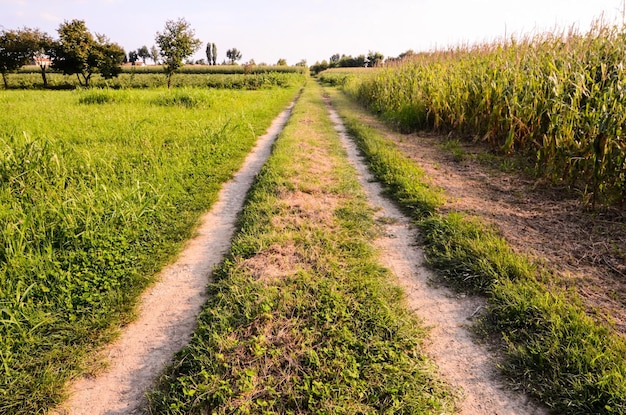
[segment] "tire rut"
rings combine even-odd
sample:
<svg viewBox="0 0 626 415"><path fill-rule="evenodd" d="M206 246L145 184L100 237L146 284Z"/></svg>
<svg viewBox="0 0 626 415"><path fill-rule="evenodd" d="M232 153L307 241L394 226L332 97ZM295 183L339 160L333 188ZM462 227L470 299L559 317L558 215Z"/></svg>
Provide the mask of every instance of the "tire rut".
<svg viewBox="0 0 626 415"><path fill-rule="evenodd" d="M423 250L415 244L418 239L418 231L411 224L411 220L401 212L395 204L382 195L383 189L369 171L366 162L349 136L338 114L328 105L330 117L340 135L350 161L359 173L359 180L367 195L370 204L377 210L378 218L385 218L385 235L375 242L381 252L381 262L396 275L400 284L406 292L408 304L430 329L427 345L428 354L435 362L442 377L454 387L462 391L462 396L458 404L460 415L476 415L540 415L549 414L548 410L521 393L507 389L495 366L495 357L484 347L475 343L468 328L474 317L484 304L484 300L477 297L457 295L447 289L435 287L431 282L434 274L425 266Z"/></svg>
<svg viewBox="0 0 626 415"><path fill-rule="evenodd" d="M100 353L108 363L106 370L94 376L85 375L70 386L70 397L60 407L52 411L49 415L115 415L143 413L146 403L145 394L154 383L161 372L171 360L172 356L188 343L195 328L196 318L206 300L206 288L212 270L223 258L230 246L235 230L236 219L243 206L246 195L255 177L269 156L274 142L289 118L294 100L272 123L265 135L261 136L239 170L230 181L223 185L218 200L204 216L194 238L190 240L175 262L162 270L155 284L146 290L139 302L136 319L125 327L117 340L103 349Z"/></svg>

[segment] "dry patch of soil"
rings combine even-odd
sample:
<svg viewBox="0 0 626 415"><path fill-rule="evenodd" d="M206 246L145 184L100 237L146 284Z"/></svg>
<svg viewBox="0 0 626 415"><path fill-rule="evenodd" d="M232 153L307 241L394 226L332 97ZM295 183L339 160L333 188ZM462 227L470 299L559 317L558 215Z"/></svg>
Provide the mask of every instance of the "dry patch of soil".
<svg viewBox="0 0 626 415"><path fill-rule="evenodd" d="M583 205L580 195L525 177L521 174L503 172L479 162L473 155L482 150L470 145L464 145L463 152L468 155L458 162L447 152L441 149L442 137L429 135L394 136L394 140L403 151L418 162L437 186L443 187L451 199L445 208L467 212L495 225L515 251L527 253L561 276L561 283L578 291L583 298L590 314L613 322L620 333L626 334L626 221L623 213L615 211L591 212Z"/></svg>

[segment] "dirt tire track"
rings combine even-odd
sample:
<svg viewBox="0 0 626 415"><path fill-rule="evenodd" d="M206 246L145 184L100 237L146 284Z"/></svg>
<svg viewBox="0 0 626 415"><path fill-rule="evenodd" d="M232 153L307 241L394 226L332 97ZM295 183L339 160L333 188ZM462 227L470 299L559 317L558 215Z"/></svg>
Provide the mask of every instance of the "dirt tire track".
<svg viewBox="0 0 626 415"><path fill-rule="evenodd" d="M143 413L146 403L145 394L171 359L173 355L188 343L195 328L196 318L206 300L206 288L212 269L222 260L230 245L235 229L235 222L254 178L270 155L273 143L289 118L294 103L291 103L272 123L265 135L259 138L254 149L248 155L241 168L230 181L223 185L218 200L208 213L203 216L195 238L190 240L175 262L164 269L160 274L157 282L142 295L137 312L137 319L124 328L118 340L104 348L101 352L108 364L108 369L96 376L84 376L71 385L69 399L49 415L115 415Z"/></svg>
<svg viewBox="0 0 626 415"><path fill-rule="evenodd" d="M503 379L499 378L494 356L485 348L475 343L468 328L474 315L484 304L484 300L476 297L457 296L447 289L434 287L430 282L433 275L424 265L424 255L422 249L415 245L419 235L408 218L389 200L382 196L382 188L369 171L354 142L350 140L338 114L329 106L330 116L341 138L350 160L359 173L359 179L371 205L379 209L377 215L391 220L385 227L386 235L376 242L381 252L381 259L384 265L393 271L407 294L408 304L431 329L427 346L428 353L438 366L440 372L446 381L463 392L463 396L458 405L462 415L543 415L549 413L547 409L540 406L523 394L505 388Z"/></svg>

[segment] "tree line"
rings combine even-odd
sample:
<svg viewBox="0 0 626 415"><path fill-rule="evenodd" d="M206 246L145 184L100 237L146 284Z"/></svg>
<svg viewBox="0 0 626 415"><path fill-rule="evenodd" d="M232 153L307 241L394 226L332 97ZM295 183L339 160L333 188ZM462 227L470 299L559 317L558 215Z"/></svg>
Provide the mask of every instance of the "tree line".
<svg viewBox="0 0 626 415"><path fill-rule="evenodd" d="M354 56L342 54L343 55L335 54L330 57L329 61L325 60L321 62L317 62L310 68L313 73L316 74L322 71L330 68L351 67L376 67L381 65L385 58L380 52L369 51L367 56L362 54L355 57Z"/></svg>
<svg viewBox="0 0 626 415"><path fill-rule="evenodd" d="M167 76L168 87L171 87L172 76L182 66L185 59L191 56L200 49L202 42L195 36L195 32L187 21L183 18L176 20L168 20L163 31L155 34L155 45L150 48L143 46L126 54L125 50L118 44L111 41L105 36L91 33L83 20L64 21L59 27L57 39L38 29L26 28L0 31L0 70L5 88L8 88L8 74L16 71L23 66L33 63L39 66L44 88L48 87L47 72L50 68L66 75L76 75L81 86L88 87L92 76L97 73L106 79L117 77L121 71L121 65L128 62L134 64L141 59L145 65L147 59L152 59L155 64L161 63ZM217 47L215 43L207 43L206 51L208 64L217 65ZM226 52L227 57L233 65L242 58L242 53L235 47Z"/></svg>

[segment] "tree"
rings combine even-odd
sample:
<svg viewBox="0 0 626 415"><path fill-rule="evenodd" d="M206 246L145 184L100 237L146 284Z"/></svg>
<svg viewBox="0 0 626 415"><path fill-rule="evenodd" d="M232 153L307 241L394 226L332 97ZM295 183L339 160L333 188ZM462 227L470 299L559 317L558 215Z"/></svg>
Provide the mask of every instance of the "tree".
<svg viewBox="0 0 626 415"><path fill-rule="evenodd" d="M227 50L226 55L233 65L239 60L243 57L241 53L238 49L234 48Z"/></svg>
<svg viewBox="0 0 626 415"><path fill-rule="evenodd" d="M287 61L285 59L281 58L277 61L277 66L287 66Z"/></svg>
<svg viewBox="0 0 626 415"><path fill-rule="evenodd" d="M15 71L28 62L28 53L23 47L20 41L20 36L18 30L3 30L0 34L0 70L1 71L5 89L8 89L8 73Z"/></svg>
<svg viewBox="0 0 626 415"><path fill-rule="evenodd" d="M211 43L207 43L206 49L206 53L208 64L211 65L212 61L212 45Z"/></svg>
<svg viewBox="0 0 626 415"><path fill-rule="evenodd" d="M137 54L139 58L141 58L145 66L146 62L146 58L147 59L151 57L151 55L146 45L143 46L137 50Z"/></svg>
<svg viewBox="0 0 626 415"><path fill-rule="evenodd" d="M155 65L157 65L159 61L158 62L159 56L159 51L156 46L153 45L150 50L150 57L153 61Z"/></svg>
<svg viewBox="0 0 626 415"><path fill-rule="evenodd" d="M93 55L96 65L97 70L104 79L111 79L118 76L121 72L121 63L125 55L124 49L116 43L112 43L105 35L97 35L97 43L94 49Z"/></svg>
<svg viewBox="0 0 626 415"><path fill-rule="evenodd" d="M120 66L123 61L125 53L121 46L111 42L106 36L102 35L93 36L87 29L84 20L73 20L61 24L58 30L59 40L51 52L53 67L69 75L76 74L80 84L87 87L93 74L99 72L106 80L115 77L121 72Z"/></svg>
<svg viewBox="0 0 626 415"><path fill-rule="evenodd" d="M130 51L128 54L128 63L129 61L132 65L136 65L135 64L139 59L138 53L135 51Z"/></svg>
<svg viewBox="0 0 626 415"><path fill-rule="evenodd" d="M304 59L300 60L297 64L296 62L295 66L300 67L305 67L307 66L307 62L306 59Z"/></svg>
<svg viewBox="0 0 626 415"><path fill-rule="evenodd" d="M171 80L173 75L183 64L184 59L194 54L201 47L201 41L195 37L195 31L191 28L189 23L185 19L181 18L176 21L172 20L167 20L164 32L157 32L156 38L156 42L160 50L161 57L163 57L164 67L168 80L168 88L171 88Z"/></svg>
<svg viewBox="0 0 626 415"><path fill-rule="evenodd" d="M384 59L384 55L378 52L369 51L367 58L367 65L370 67L374 67L378 66L382 63Z"/></svg>
<svg viewBox="0 0 626 415"><path fill-rule="evenodd" d="M217 47L215 43L212 43L212 62L214 66L216 65L217 53Z"/></svg>
<svg viewBox="0 0 626 415"><path fill-rule="evenodd" d="M5 88L8 88L8 81L7 76L9 72L14 71L27 64L32 60L40 67L44 87L47 87L46 71L48 67L49 61L48 57L54 41L49 35L36 29L24 28L19 30L4 31L0 32L0 71L2 75Z"/></svg>
<svg viewBox="0 0 626 415"><path fill-rule="evenodd" d="M314 75L316 75L321 72L329 68L329 63L325 60L324 59L321 63L317 62L313 65L312 65L310 69Z"/></svg>
<svg viewBox="0 0 626 415"><path fill-rule="evenodd" d="M411 49L408 50L398 55L397 59L401 60L410 58L414 56L415 56L415 52Z"/></svg>

